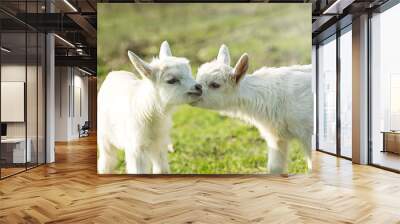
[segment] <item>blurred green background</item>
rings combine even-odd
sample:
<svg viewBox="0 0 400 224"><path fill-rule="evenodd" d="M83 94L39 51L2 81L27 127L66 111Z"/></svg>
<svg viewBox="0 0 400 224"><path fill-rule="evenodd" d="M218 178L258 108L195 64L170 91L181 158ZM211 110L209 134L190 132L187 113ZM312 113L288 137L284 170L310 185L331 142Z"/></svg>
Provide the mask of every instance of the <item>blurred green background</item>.
<svg viewBox="0 0 400 224"><path fill-rule="evenodd" d="M127 56L128 48L147 61L158 55L160 45L165 39L169 42L173 55L189 58L195 76L199 65L215 58L221 44L226 44L230 50L233 65L243 52L249 53L250 61L249 73L263 66L283 66L295 64L311 64L311 4L267 4L263 3L243 4L125 4L98 4L98 89L107 74L113 70L126 70L135 72ZM175 152L169 154L172 173L220 174L231 173L266 173L267 146L256 129L240 121L222 116L215 112L188 106L180 106L173 117L174 123L172 136ZM289 173L305 173L306 167L300 144L295 141L291 143ZM123 174L124 166L123 153L121 150L119 169Z"/></svg>

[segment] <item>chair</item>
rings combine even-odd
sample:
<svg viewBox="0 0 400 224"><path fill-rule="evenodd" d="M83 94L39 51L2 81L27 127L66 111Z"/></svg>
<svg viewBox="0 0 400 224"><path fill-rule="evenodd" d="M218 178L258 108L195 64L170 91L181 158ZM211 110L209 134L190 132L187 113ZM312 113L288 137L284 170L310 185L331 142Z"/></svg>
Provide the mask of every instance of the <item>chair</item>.
<svg viewBox="0 0 400 224"><path fill-rule="evenodd" d="M89 134L90 125L89 121L85 121L85 122L80 128L80 125L78 125L79 137L79 138L83 137L87 137Z"/></svg>

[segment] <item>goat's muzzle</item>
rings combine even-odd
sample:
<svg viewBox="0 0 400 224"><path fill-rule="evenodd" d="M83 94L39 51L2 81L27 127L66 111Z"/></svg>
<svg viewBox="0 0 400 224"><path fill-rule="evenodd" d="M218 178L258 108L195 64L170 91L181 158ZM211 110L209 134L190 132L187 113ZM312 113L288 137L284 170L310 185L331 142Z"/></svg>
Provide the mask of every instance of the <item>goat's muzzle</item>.
<svg viewBox="0 0 400 224"><path fill-rule="evenodd" d="M188 95L199 96L203 95L202 94L202 86L200 84L196 84L194 87L194 89L188 92Z"/></svg>

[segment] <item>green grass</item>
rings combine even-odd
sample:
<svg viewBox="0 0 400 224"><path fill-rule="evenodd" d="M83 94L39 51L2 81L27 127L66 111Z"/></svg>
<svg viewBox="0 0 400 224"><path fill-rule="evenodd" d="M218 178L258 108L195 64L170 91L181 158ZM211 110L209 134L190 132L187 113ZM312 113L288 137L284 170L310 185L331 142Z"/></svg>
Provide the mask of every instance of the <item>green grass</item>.
<svg viewBox="0 0 400 224"><path fill-rule="evenodd" d="M174 114L174 126L172 132L173 145L175 151L169 154L169 159L172 173L187 174L243 174L266 173L267 156L267 147L265 141L260 136L257 130L253 127L234 119L229 118L222 116L217 113L188 106L183 106ZM289 168L289 173L304 173L307 169L303 154L301 149L301 145L294 140L291 144L289 156L290 163ZM123 151L119 151L118 157L119 159L118 169L120 173L124 172L125 167Z"/></svg>
<svg viewBox="0 0 400 224"><path fill-rule="evenodd" d="M250 72L263 66L279 66L293 64L311 64L311 4L268 4L262 3L242 4L119 4L98 4L98 70L99 82L101 83L107 73L112 70L132 70L132 66L127 57L127 50L131 50L149 61L154 57L158 55L159 47L162 41L167 40L170 44L174 55L183 56L190 59L194 75L199 65L215 58L222 43L227 44L230 50L233 64L239 58L242 53L247 52L250 58Z"/></svg>
<svg viewBox="0 0 400 224"><path fill-rule="evenodd" d="M187 57L191 62L194 75L199 65L216 57L219 47L223 43L227 44L230 50L233 64L246 51L250 57L249 73L263 66L277 66L295 64L311 64L311 13L309 4L150 4L98 4L98 86L99 88L107 73L113 70L133 70L126 54L128 49L133 51L148 61L153 57L158 55L159 46L165 39L171 44L172 54ZM240 121L221 116L215 112L182 105L173 116L174 123L172 138L175 150L169 157L172 173L187 174L191 173L206 174L231 173L266 173L267 146L255 128ZM305 173L306 167L299 143L295 141L291 143L289 173ZM125 166L123 150L119 152L118 170L123 174Z"/></svg>

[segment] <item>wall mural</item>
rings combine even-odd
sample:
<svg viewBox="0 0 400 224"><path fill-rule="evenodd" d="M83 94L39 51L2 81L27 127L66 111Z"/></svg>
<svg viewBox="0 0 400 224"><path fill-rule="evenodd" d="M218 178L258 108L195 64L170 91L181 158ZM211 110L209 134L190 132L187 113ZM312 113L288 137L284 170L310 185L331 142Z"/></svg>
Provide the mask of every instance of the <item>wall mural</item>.
<svg viewBox="0 0 400 224"><path fill-rule="evenodd" d="M98 164L98 174L279 174L306 173L311 170L311 143L313 132L313 107L311 52L311 4L104 4L98 4Z"/></svg>

